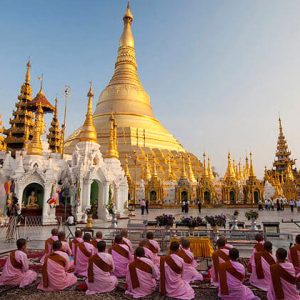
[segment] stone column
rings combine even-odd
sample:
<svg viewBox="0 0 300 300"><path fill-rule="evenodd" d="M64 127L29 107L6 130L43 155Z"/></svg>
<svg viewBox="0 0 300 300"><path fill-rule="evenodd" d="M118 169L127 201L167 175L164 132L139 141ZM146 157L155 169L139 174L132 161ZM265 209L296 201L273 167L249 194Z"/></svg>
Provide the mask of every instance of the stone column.
<svg viewBox="0 0 300 300"><path fill-rule="evenodd" d="M51 224L55 224L57 223L55 214L56 210L55 208L50 208L49 203L48 205L47 201L50 197L51 189L53 182L46 182L44 186L44 194L43 205L42 220L42 224L45 225Z"/></svg>

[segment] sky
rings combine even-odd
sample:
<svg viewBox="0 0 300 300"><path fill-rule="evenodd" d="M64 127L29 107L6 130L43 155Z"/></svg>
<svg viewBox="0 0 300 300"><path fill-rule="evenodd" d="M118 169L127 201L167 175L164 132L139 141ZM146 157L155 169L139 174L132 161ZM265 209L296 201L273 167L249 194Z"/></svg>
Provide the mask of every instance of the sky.
<svg viewBox="0 0 300 300"><path fill-rule="evenodd" d="M278 134L278 116L282 119L284 132L293 158L300 158L299 118L300 102L300 0L206 0L131 0L131 9L134 16L133 31L140 78L150 96L155 115L184 146L187 150L194 153L201 159L204 151L210 156L212 162L220 176L224 173L227 163L227 152L231 152L233 158L243 162L246 154L252 151L255 170L259 177L263 176L264 166L272 167ZM34 94L38 93L39 85L38 77L43 73L45 94L51 102L57 96L59 100L59 117L62 122L63 108L63 89L66 84L73 89L68 108L67 133L71 132L83 123L86 106L89 81L93 81L95 97L94 108L100 94L112 76L117 53L118 42L123 26L122 18L126 7L126 0L25 0L0 0L0 34L1 38L0 57L0 112L3 116L4 125L7 126L24 78L28 56L32 60L31 79Z"/></svg>

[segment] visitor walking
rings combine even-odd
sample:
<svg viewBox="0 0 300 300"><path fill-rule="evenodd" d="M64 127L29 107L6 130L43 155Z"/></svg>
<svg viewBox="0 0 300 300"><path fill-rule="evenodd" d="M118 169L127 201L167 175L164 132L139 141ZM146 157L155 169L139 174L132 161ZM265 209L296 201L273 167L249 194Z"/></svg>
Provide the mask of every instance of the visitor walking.
<svg viewBox="0 0 300 300"><path fill-rule="evenodd" d="M282 209L284 212L284 201L281 197L280 202L281 211Z"/></svg>
<svg viewBox="0 0 300 300"><path fill-rule="evenodd" d="M182 212L185 212L185 207L186 203L185 205L185 200L183 200L181 206L182 204Z"/></svg>
<svg viewBox="0 0 300 300"><path fill-rule="evenodd" d="M297 200L296 202L297 212L300 212L300 200Z"/></svg>
<svg viewBox="0 0 300 300"><path fill-rule="evenodd" d="M277 211L280 211L281 210L280 205L280 204L278 197L276 201Z"/></svg>
<svg viewBox="0 0 300 300"><path fill-rule="evenodd" d="M142 215L144 215L145 207L146 203L145 205L145 201L143 198L140 202L141 212Z"/></svg>
<svg viewBox="0 0 300 300"><path fill-rule="evenodd" d="M294 211L294 207L295 203L293 199L291 199L290 202L290 207L292 213Z"/></svg>
<svg viewBox="0 0 300 300"><path fill-rule="evenodd" d="M145 207L147 215L149 212L149 200L147 199L145 203Z"/></svg>
<svg viewBox="0 0 300 300"><path fill-rule="evenodd" d="M199 214L201 214L201 210L202 206L201 200L198 199L197 202Z"/></svg>

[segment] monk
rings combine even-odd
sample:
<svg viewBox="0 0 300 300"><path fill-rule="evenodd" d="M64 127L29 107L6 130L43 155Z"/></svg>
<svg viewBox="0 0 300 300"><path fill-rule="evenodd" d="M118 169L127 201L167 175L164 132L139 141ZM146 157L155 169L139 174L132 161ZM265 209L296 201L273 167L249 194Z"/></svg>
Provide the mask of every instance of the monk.
<svg viewBox="0 0 300 300"><path fill-rule="evenodd" d="M149 249L149 241L146 239L142 240L139 244L139 247L142 247L144 249L145 257L149 259L154 263L155 263L154 256L153 252Z"/></svg>
<svg viewBox="0 0 300 300"><path fill-rule="evenodd" d="M98 251L98 250L97 246L98 242L102 241L102 239L103 235L101 231L97 231L96 234L95 238L92 239L92 243L95 249L95 253L99 252Z"/></svg>
<svg viewBox="0 0 300 300"><path fill-rule="evenodd" d="M181 248L178 252L177 255L182 258L184 262L183 265L183 277L182 275L183 280L184 280L189 283L195 281L201 281L203 280L203 276L195 269L198 265L196 261L194 260L194 256L192 252L190 250L190 244L189 240L185 239L184 239L182 240L181 241Z"/></svg>
<svg viewBox="0 0 300 300"><path fill-rule="evenodd" d="M127 273L126 277L127 289L125 293L126 294L130 295L134 298L138 298L145 297L152 294L156 290L157 284L156 280L159 280L159 275L158 268L150 259L145 257L145 252L143 247L137 247L135 251L135 257L134 261L129 264Z"/></svg>
<svg viewBox="0 0 300 300"><path fill-rule="evenodd" d="M300 234L298 234L295 239L295 245L289 249L288 255L288 259L293 265L295 269L297 277L299 275L300 277Z"/></svg>
<svg viewBox="0 0 300 300"><path fill-rule="evenodd" d="M121 235L116 235L115 238L114 243L110 249L107 251L112 255L115 267L114 274L116 277L121 278L126 276L128 264L133 260L132 254L131 254L128 246L123 243L123 240Z"/></svg>
<svg viewBox="0 0 300 300"><path fill-rule="evenodd" d="M83 242L78 244L75 248L74 262L75 268L75 274L79 276L82 276L86 277L87 275L88 263L89 259L94 253L94 246L90 243L91 239L91 237L90 233L85 233L83 237Z"/></svg>
<svg viewBox="0 0 300 300"><path fill-rule="evenodd" d="M72 240L71 245L72 255L75 256L75 248L77 244L78 246L78 244L83 242L82 235L82 231L78 229L78 230L75 231L75 239Z"/></svg>
<svg viewBox="0 0 300 300"><path fill-rule="evenodd" d="M37 273L29 269L29 264L27 256L26 251L27 244L25 239L18 239L16 244L17 244L17 251L12 251L7 259L5 264L3 268L2 274L0 278L0 285L18 286L22 288L29 285L34 282L37 278Z"/></svg>
<svg viewBox="0 0 300 300"><path fill-rule="evenodd" d="M155 240L154 241L154 236L153 232L147 232L146 237L147 238L149 243L148 244L148 249L151 250L154 256L154 260L156 265L159 266L160 264L160 258L159 254L161 250L160 247L159 243Z"/></svg>
<svg viewBox="0 0 300 300"><path fill-rule="evenodd" d="M51 237L46 240L45 243L45 249L44 254L40 261L43 265L45 257L51 253L52 251L52 246L54 242L58 240L58 229L54 228L51 231Z"/></svg>
<svg viewBox="0 0 300 300"><path fill-rule="evenodd" d="M212 284L217 286L218 284L218 268L220 263L223 263L229 260L229 250L226 246L226 238L224 237L220 237L217 241L217 243L216 244L218 249L212 254L212 266L210 270L211 280L211 282Z"/></svg>
<svg viewBox="0 0 300 300"><path fill-rule="evenodd" d="M88 269L88 278L86 282L88 288L86 292L87 295L92 295L98 293L103 293L110 292L114 290L118 283L117 277L113 275L114 268L114 264L113 259L111 255L105 252L106 248L106 242L101 240L97 244L97 249L98 253L95 254L89 258Z"/></svg>
<svg viewBox="0 0 300 300"><path fill-rule="evenodd" d="M165 257L161 257L160 266L160 272L161 276L160 285L160 291L163 296L167 296L173 298L181 299L186 300L190 300L195 297L195 293L192 287L187 282L183 280L182 275L184 264L183 259L177 255L178 251L179 251L180 245L177 241L172 241L170 247L170 254Z"/></svg>
<svg viewBox="0 0 300 300"><path fill-rule="evenodd" d="M271 282L270 267L270 265L275 264L275 260L276 260L275 256L272 255L272 244L269 240L264 243L264 250L259 252L255 253L253 262L251 266L252 270L252 272L250 278L250 283L254 286L265 291L267 291L269 286Z"/></svg>
<svg viewBox="0 0 300 300"><path fill-rule="evenodd" d="M252 251L252 253L249 260L248 265L248 269L249 273L252 273L252 264L254 263L254 259L255 253L259 252L264 250L264 239L262 234L259 233L255 235L255 237L256 243Z"/></svg>
<svg viewBox="0 0 300 300"><path fill-rule="evenodd" d="M77 283L77 277L73 274L69 272L73 271L68 254L62 251L62 244L60 240L53 242L53 252L46 257L43 265L42 272L42 280L37 288L44 291L61 291Z"/></svg>
<svg viewBox="0 0 300 300"><path fill-rule="evenodd" d="M62 245L61 250L62 251L66 253L70 256L72 255L72 251L69 245L66 241L66 235L64 231L60 231L58 234L58 238Z"/></svg>
<svg viewBox="0 0 300 300"><path fill-rule="evenodd" d="M245 268L242 264L237 261L239 257L239 251L235 248L229 249L229 261L224 262L219 265L219 289L218 296L223 300L241 299L242 300L258 300L261 298L256 297L250 289L244 285L243 286L243 281L245 277Z"/></svg>
<svg viewBox="0 0 300 300"><path fill-rule="evenodd" d="M296 287L296 274L295 269L292 263L286 261L287 255L287 251L282 248L278 248L276 252L277 263L270 266L270 270L271 274L271 283L269 286L267 294L267 299L270 300L284 299L289 300L299 300L300 298L299 293Z"/></svg>
<svg viewBox="0 0 300 300"><path fill-rule="evenodd" d="M130 251L132 255L134 251L133 252L133 247L131 242L128 238L128 230L124 229L122 229L120 233L120 234L122 237L123 243L128 246L128 247Z"/></svg>

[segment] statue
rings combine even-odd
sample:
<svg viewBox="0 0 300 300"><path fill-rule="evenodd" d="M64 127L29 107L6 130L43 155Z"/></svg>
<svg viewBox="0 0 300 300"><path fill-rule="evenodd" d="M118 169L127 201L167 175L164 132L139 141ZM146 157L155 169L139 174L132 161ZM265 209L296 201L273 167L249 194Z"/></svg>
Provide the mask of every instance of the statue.
<svg viewBox="0 0 300 300"><path fill-rule="evenodd" d="M32 191L30 196L28 197L27 206L29 208L35 208L39 207L38 202L37 196L36 195L34 191Z"/></svg>

